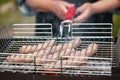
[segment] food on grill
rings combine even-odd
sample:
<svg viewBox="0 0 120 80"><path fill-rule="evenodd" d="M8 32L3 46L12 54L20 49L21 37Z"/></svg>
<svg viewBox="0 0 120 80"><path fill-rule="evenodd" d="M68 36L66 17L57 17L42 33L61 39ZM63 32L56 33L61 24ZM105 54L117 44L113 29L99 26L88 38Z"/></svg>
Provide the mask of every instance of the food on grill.
<svg viewBox="0 0 120 80"><path fill-rule="evenodd" d="M88 45L87 52L87 56L91 56L98 51L98 45L94 43L92 43Z"/></svg>
<svg viewBox="0 0 120 80"><path fill-rule="evenodd" d="M72 40L71 43L73 43L72 46L74 48L78 48L79 46L82 42L80 38L75 38L75 40Z"/></svg>
<svg viewBox="0 0 120 80"><path fill-rule="evenodd" d="M70 54L75 52L75 50L73 49L68 49L70 48L67 49L60 52L57 52L52 55L52 54L48 57L51 59L61 59L62 56L69 56Z"/></svg>
<svg viewBox="0 0 120 80"><path fill-rule="evenodd" d="M81 43L82 42L80 38L75 38L75 39L67 43L64 43L62 47L64 48L62 49L70 48L68 49L74 48L78 48ZM58 44L61 45L63 44Z"/></svg>
<svg viewBox="0 0 120 80"><path fill-rule="evenodd" d="M51 47L55 44L55 40L51 39L53 40L49 40L42 44L41 43L37 45L23 45L23 46L19 48L19 52L22 53L30 53L44 49L48 48L46 47Z"/></svg>
<svg viewBox="0 0 120 80"><path fill-rule="evenodd" d="M88 58L89 57L96 53L98 49L98 45L93 43L89 44L89 45L87 49L82 49L82 51L78 51L71 53L70 53L69 57L68 55L64 55L62 56L67 56L67 60L63 60L62 62L62 66L79 66L87 62ZM45 70L51 70L55 68L59 68L56 70L60 70L61 66L61 60L57 60L59 61L54 62L56 61L49 63L48 63L45 65L44 66Z"/></svg>
<svg viewBox="0 0 120 80"><path fill-rule="evenodd" d="M9 62L10 62L14 61L12 59L13 56L14 59L14 55L12 53L11 56L7 56L6 60Z"/></svg>
<svg viewBox="0 0 120 80"><path fill-rule="evenodd" d="M12 63L21 63L33 61L32 59L34 58L30 58L30 54L25 55L27 54L13 54L11 55L6 58L7 62ZM28 59L28 57L29 57L29 58Z"/></svg>
<svg viewBox="0 0 120 80"><path fill-rule="evenodd" d="M94 43L90 44L89 45L87 49L83 49L81 52L79 51L74 52L76 51L73 49L66 48L68 49L64 50L60 51L62 52L51 53L53 54L48 53L50 52L50 48L49 50L41 50L38 52L34 52L33 54L29 53L31 54L12 54L12 55L7 57L7 61L10 62L33 62L34 60L34 58L36 58L36 62L37 64L41 64L41 62L44 62L46 58L50 60L56 60L57 58L57 60L61 59L62 56L77 56L75 55L79 53L77 52L79 52L80 56L81 54L87 56L91 56L95 53L96 53L98 49L98 45L96 44L92 44ZM49 56L46 55L50 54L49 55Z"/></svg>
<svg viewBox="0 0 120 80"><path fill-rule="evenodd" d="M22 63L25 62L23 63L28 62L33 62L34 60L35 57L36 59L36 63L39 63L37 61L41 62L39 64L42 62L43 62L46 60L42 61L42 59L46 59L47 57L46 55L48 55L50 51L50 49L48 50L41 50L38 52L31 53L27 54L14 54L10 56L7 57L7 61L10 62L19 62L17 63L22 62ZM61 53L57 52L53 54L51 54L48 56L48 60L49 59L53 59L51 60L56 59L58 59L56 58L60 59L62 55L63 57L64 53L65 55L69 55L71 52L75 52L75 50L73 49L66 49L66 50L59 52ZM57 55L60 54L59 56ZM51 57L50 58L50 56L51 56ZM57 58L57 56L58 56L58 57Z"/></svg>
<svg viewBox="0 0 120 80"><path fill-rule="evenodd" d="M27 62L31 63L35 62L37 64L35 65L40 65L44 67L44 69L46 69L61 68L61 59L63 60L62 62L63 66L79 66L83 64L87 61L89 56L91 56L96 53L98 49L98 45L94 43L89 44L87 48L85 49L80 50L82 51L76 51L75 48L80 47L78 46L82 43L81 42L80 38L75 38L75 39L66 43L64 43L56 45L56 41L55 40L51 40L44 42L46 43L41 44L30 46L23 46L20 48L20 52L22 52L22 54L13 54L9 56L6 58L7 62L12 63L29 63ZM26 53L28 54L23 54ZM47 65L44 65L45 64ZM50 66L47 66L48 65Z"/></svg>
<svg viewBox="0 0 120 80"><path fill-rule="evenodd" d="M83 49L80 51L75 51L77 52L73 55L72 56L72 57L68 59L70 61L72 62L68 62L68 64L66 65L79 66L86 62L87 60L88 55L87 54L87 49ZM79 58L78 59L78 57L79 57Z"/></svg>
<svg viewBox="0 0 120 80"><path fill-rule="evenodd" d="M50 47L52 50L49 52L54 53L60 51L61 49L67 49L67 48L77 48L81 44L81 39L80 38L75 38L75 39L67 43L64 43L64 44L59 44L57 46L55 45L56 44L56 41L55 40L49 40L42 44L38 44L38 45L23 45L22 47L19 48L19 51L20 53L32 53L37 51L45 49L48 50ZM53 46L54 45L54 46ZM53 46L53 47L52 46ZM52 48L51 48L52 47Z"/></svg>
<svg viewBox="0 0 120 80"><path fill-rule="evenodd" d="M69 42L63 44L59 44L55 46L53 46L50 52L51 53L55 53L60 51L61 50L65 50L69 48L69 49L76 48L81 44L81 39L79 38L75 38L75 39ZM52 47L47 47L46 50L47 50Z"/></svg>
<svg viewBox="0 0 120 80"><path fill-rule="evenodd" d="M62 56L69 56L70 54L75 52L75 50L73 49L67 49L60 52L57 52L53 54L49 54L48 56L45 54L41 56L37 56L36 59L36 64L38 64L38 65L44 62L52 62L51 61L52 60L60 60ZM47 61L45 61L45 60L46 60ZM50 61L49 61L49 60L50 60Z"/></svg>

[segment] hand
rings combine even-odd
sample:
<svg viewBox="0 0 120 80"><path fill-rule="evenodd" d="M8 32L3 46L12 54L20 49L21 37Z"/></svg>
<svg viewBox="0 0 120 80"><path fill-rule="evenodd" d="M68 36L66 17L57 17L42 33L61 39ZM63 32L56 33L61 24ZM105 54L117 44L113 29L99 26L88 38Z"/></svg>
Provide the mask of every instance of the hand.
<svg viewBox="0 0 120 80"><path fill-rule="evenodd" d="M65 15L67 12L69 7L73 6L75 5L61 0L57 0L53 1L53 3L52 12L56 14L56 16L57 16L61 19L63 20Z"/></svg>
<svg viewBox="0 0 120 80"><path fill-rule="evenodd" d="M87 20L93 13L92 12L92 4L90 3L86 3L84 4L76 9L76 10L75 14L79 16L77 16L77 17L73 19L73 22L83 22ZM79 14L80 15L78 15L78 14Z"/></svg>

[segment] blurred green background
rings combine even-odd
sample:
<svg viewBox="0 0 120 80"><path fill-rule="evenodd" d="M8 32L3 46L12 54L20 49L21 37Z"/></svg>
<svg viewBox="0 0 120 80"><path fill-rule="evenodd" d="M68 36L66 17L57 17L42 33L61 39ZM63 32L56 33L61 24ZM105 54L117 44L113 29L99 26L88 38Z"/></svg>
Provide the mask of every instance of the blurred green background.
<svg viewBox="0 0 120 80"><path fill-rule="evenodd" d="M16 0L0 0L0 26L5 25L11 25L15 23L34 23L35 19L34 15L33 17L27 16L23 16L19 10L18 9L17 5ZM113 26L114 24L113 31L113 36L117 36L118 31L120 26L120 15L113 14Z"/></svg>
<svg viewBox="0 0 120 80"><path fill-rule="evenodd" d="M35 19L35 18L33 15L32 17L28 16L23 16L23 13L22 15L18 9L16 0L0 0L0 26L5 25L11 25L17 23L34 23Z"/></svg>

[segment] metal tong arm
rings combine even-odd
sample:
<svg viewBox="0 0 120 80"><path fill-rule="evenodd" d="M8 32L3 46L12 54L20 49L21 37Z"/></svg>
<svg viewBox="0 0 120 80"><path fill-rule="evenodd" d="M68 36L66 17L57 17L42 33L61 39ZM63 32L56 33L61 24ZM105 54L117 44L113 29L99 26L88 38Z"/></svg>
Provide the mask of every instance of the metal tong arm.
<svg viewBox="0 0 120 80"><path fill-rule="evenodd" d="M63 34L63 29L64 27L68 27L68 33L67 31L68 35L67 35L68 37L71 31L71 26L73 22L70 20L64 20L66 21L62 21L60 27L60 35L62 38Z"/></svg>
<svg viewBox="0 0 120 80"><path fill-rule="evenodd" d="M75 14L76 7L74 6L76 5L72 6L68 8L68 12L66 14L64 18L65 18L65 21L62 21L60 27L60 32L61 38L63 35L63 29L64 27L68 27L68 36L69 36L71 29L71 24L74 22L71 21Z"/></svg>

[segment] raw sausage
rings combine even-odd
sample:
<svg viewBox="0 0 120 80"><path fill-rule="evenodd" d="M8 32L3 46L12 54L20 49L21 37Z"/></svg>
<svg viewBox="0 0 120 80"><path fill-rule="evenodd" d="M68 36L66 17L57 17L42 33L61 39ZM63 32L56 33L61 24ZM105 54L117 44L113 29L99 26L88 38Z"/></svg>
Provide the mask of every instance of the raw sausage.
<svg viewBox="0 0 120 80"><path fill-rule="evenodd" d="M48 62L52 62L47 60L47 59L51 60L55 60L60 59L63 57L61 56L71 55L69 54L75 52L75 50L73 49L67 49L62 51L60 52L61 53L57 52L53 54L51 54L47 55L49 54L45 54L41 57L42 56L37 56L36 59L36 64L38 64L38 65L45 62L45 58L47 61ZM46 56L48 55L48 57ZM44 60L41 60L42 59Z"/></svg>
<svg viewBox="0 0 120 80"><path fill-rule="evenodd" d="M25 46L25 45L19 48L19 52L22 53L30 53L34 52L45 49L48 47L50 48L57 43L55 42L57 41L53 40L48 41L50 40L46 41L45 43L36 45L31 45ZM58 45L53 47L51 51L51 53L53 53L58 52L62 47L62 50L64 50L68 48L71 48L69 49L73 48L77 48L81 43L81 39L79 38L75 38L75 39L67 43L62 44L58 44Z"/></svg>
<svg viewBox="0 0 120 80"><path fill-rule="evenodd" d="M76 51L76 53L70 53L70 56L67 60L63 60L62 62L62 66L79 66L87 62L88 58L87 57L91 56L97 52L98 50L98 45L94 43L90 43L92 44L89 44L87 49L82 49L82 51ZM44 64L44 67L45 69L53 72L55 70L52 68L57 68L57 70L60 70L61 66L61 61L60 60L56 62L47 63L49 64L46 66ZM72 56L73 56L75 57L70 57ZM76 57L80 56L79 57L79 58Z"/></svg>
<svg viewBox="0 0 120 80"><path fill-rule="evenodd" d="M45 42L46 43L35 45L31 45L25 46L25 45L20 48L19 47L19 52L22 53L30 53L34 52L45 49L48 47L52 47L55 43L56 44L55 40L49 40Z"/></svg>
<svg viewBox="0 0 120 80"><path fill-rule="evenodd" d="M98 45L94 43L92 43L88 45L87 51L87 55L88 57L93 55L94 54L98 51Z"/></svg>

